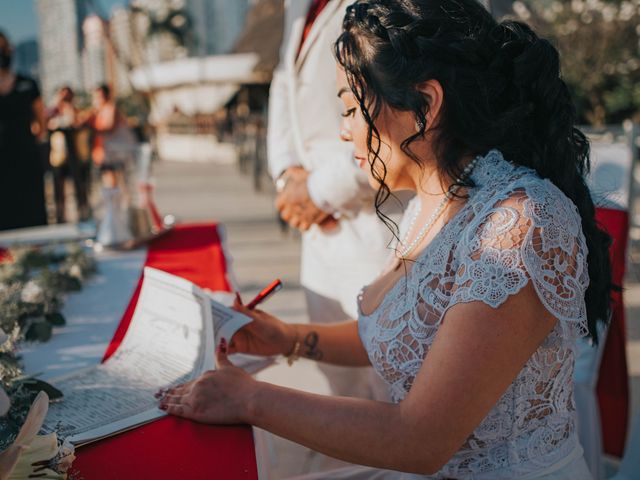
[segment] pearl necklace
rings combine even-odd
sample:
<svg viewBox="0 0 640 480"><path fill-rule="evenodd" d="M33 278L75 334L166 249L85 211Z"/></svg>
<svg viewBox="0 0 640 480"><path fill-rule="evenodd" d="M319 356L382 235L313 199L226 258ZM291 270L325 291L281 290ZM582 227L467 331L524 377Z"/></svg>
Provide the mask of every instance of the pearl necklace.
<svg viewBox="0 0 640 480"><path fill-rule="evenodd" d="M399 258L405 258L415 250L433 226L460 187L460 185L470 174L473 170L477 162L480 157L476 157L464 168L463 172L459 177L455 179L454 186L447 191L445 196L427 220L411 243L407 244L408 239L420 214L422 209L420 203L410 223L406 235L400 244L406 247L399 252Z"/></svg>

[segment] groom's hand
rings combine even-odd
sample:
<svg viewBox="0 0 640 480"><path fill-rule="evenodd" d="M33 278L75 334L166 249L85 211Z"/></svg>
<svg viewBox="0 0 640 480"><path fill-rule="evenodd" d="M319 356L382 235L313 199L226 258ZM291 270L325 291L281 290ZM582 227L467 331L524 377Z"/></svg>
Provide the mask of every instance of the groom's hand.
<svg viewBox="0 0 640 480"><path fill-rule="evenodd" d="M308 230L313 224L320 224L322 228L335 226L335 220L331 215L317 207L310 198L307 186L309 172L303 168L298 166L288 168L283 175L287 177L286 185L282 191L276 196L276 207L280 213L281 218L285 221L292 227L304 231Z"/></svg>

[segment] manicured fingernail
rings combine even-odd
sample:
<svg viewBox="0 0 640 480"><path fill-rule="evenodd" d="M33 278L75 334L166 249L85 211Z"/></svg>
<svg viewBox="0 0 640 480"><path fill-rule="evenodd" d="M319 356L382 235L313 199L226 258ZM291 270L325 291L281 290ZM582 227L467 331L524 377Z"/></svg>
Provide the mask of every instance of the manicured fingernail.
<svg viewBox="0 0 640 480"><path fill-rule="evenodd" d="M165 404L160 404L159 407L159 409L163 410L167 410L167 405Z"/></svg>
<svg viewBox="0 0 640 480"><path fill-rule="evenodd" d="M243 305L243 303L240 295L239 292L235 292L236 299L240 305Z"/></svg>

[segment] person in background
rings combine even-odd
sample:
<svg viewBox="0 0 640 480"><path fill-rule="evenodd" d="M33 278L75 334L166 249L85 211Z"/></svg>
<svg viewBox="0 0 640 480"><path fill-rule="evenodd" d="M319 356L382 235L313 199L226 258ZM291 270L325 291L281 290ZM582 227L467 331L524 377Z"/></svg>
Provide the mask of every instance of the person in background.
<svg viewBox="0 0 640 480"><path fill-rule="evenodd" d="M93 143L91 152L93 164L100 172L100 186L104 215L100 222L100 226L97 233L97 241L104 245L118 245L130 240L132 235L129 229L128 212L131 207L131 199L129 195L127 172L134 162L137 152L138 142L125 117L118 109L110 88L106 85L102 85L93 90L93 109L87 118L82 120L79 125L88 125L93 130Z"/></svg>
<svg viewBox="0 0 640 480"><path fill-rule="evenodd" d="M78 131L76 127L78 114L73 102L74 98L74 91L68 86L63 86L57 93L52 107L47 110L47 125L50 132L50 149L49 162L52 170L54 182L54 192L56 208L56 219L59 224L65 221L65 181L68 176L72 177L79 220L84 221L90 217L88 201L89 173L89 164L78 155L77 148L78 141L77 136Z"/></svg>
<svg viewBox="0 0 640 480"><path fill-rule="evenodd" d="M42 225L47 223L44 189L44 164L37 142L44 143L46 135L44 108L37 83L32 79L12 72L11 63L13 50L7 36L0 31L0 230L19 228Z"/></svg>
<svg viewBox="0 0 640 480"><path fill-rule="evenodd" d="M94 90L92 98L93 109L88 118L81 123L90 126L94 133L92 149L92 159L95 166L100 167L108 162L114 166L122 167L123 163L131 159L131 155L137 144L135 136L127 124L126 119L118 109L110 88L108 85L101 85Z"/></svg>
<svg viewBox="0 0 640 480"><path fill-rule="evenodd" d="M286 1L284 39L280 54L280 62L271 83L267 140L269 168L279 192L276 203L282 217L289 225L302 231L301 282L304 288L309 318L312 323L338 322L357 316L356 298L359 290L378 274L389 254L388 245L392 237L386 227L377 217L374 210L375 192L368 183L366 176L355 164L352 146L339 141L341 107L335 91L335 62L332 51L332 44L338 36L346 7L351 2L342 0ZM333 393L340 395L386 398L387 393L370 369L339 367L323 364L319 366L326 375ZM313 343L313 338L303 338L305 344Z"/></svg>

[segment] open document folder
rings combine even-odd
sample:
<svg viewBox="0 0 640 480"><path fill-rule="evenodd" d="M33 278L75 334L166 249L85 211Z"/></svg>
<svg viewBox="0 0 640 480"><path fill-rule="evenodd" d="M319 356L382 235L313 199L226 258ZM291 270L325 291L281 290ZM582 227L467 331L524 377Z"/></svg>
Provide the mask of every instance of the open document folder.
<svg viewBox="0 0 640 480"><path fill-rule="evenodd" d="M44 434L54 431L79 446L167 415L157 408L158 402L153 396L158 389L176 385L196 378L205 371L215 369L214 351L222 338L229 340L238 329L250 322L250 318L231 309L214 299L220 297L205 291L184 279L146 266L140 295L129 328L118 350L103 364L78 371L51 381L64 395L62 401L51 405L43 427ZM272 360L244 355L231 355L230 360L247 371L254 372L270 364Z"/></svg>

